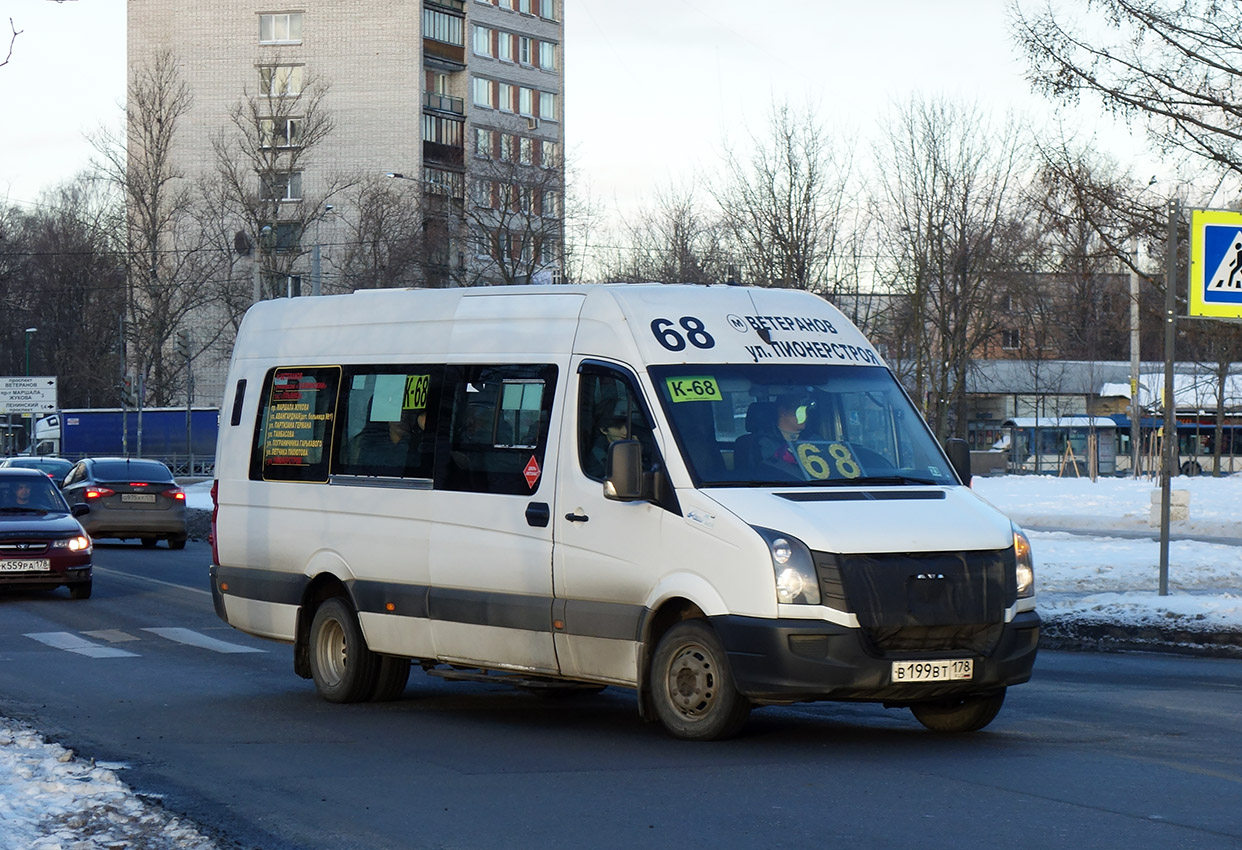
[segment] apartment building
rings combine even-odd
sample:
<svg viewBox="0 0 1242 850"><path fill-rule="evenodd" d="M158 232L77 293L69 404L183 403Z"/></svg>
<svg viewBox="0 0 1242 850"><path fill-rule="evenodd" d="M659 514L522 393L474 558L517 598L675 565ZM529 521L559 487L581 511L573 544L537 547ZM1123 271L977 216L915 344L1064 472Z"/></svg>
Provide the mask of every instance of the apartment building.
<svg viewBox="0 0 1242 850"><path fill-rule="evenodd" d="M197 224L220 231L214 242L221 255L206 280L221 295L186 319L191 337L205 349L196 358L196 402L219 401L233 324L252 300L396 285L450 286L558 280L562 263L564 104L562 0L312 0L276 7L237 0L206 0L191 7L169 0L128 0L128 63L131 83L163 59L172 63L190 96L190 106L179 118L170 150L178 184L202 197ZM131 163L135 156L134 110L131 102Z"/></svg>

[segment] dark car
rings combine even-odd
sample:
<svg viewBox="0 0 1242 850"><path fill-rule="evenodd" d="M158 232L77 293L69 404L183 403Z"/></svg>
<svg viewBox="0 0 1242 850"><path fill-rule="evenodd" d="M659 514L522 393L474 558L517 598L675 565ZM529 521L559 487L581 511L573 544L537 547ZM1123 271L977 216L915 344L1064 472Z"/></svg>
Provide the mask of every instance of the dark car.
<svg viewBox="0 0 1242 850"><path fill-rule="evenodd" d="M21 456L7 458L0 462L0 468L28 468L37 469L44 472L59 486L73 467L73 463L67 459L52 457L34 457Z"/></svg>
<svg viewBox="0 0 1242 850"><path fill-rule="evenodd" d="M178 486L167 466L156 460L125 458L87 458L76 463L62 485L65 496L71 504L85 504L91 507L83 522L86 531L94 538L139 539L144 546L154 546L161 539L166 540L172 549L182 549L186 544L187 532L184 490Z"/></svg>
<svg viewBox="0 0 1242 850"><path fill-rule="evenodd" d="M89 509L71 508L54 483L41 470L3 467L0 471L0 587L54 588L67 585L74 600L90 598L92 588L92 542L77 517L86 514Z"/></svg>

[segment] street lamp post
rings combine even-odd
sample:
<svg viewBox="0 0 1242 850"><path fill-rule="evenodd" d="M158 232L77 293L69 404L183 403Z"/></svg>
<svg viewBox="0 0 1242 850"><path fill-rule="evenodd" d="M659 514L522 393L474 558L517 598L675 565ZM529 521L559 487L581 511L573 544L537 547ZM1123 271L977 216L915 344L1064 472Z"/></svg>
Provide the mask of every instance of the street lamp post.
<svg viewBox="0 0 1242 850"><path fill-rule="evenodd" d="M30 339L32 335L38 331L37 327L25 328L25 373L26 377L30 377ZM33 455L33 428L34 418L33 414L24 414L30 417L30 429L28 436L27 449L29 453Z"/></svg>

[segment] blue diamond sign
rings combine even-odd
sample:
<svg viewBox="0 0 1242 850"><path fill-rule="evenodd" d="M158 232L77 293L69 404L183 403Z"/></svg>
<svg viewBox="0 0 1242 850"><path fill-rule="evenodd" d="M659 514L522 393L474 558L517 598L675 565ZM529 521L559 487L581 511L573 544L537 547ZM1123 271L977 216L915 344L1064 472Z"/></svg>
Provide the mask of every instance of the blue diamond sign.
<svg viewBox="0 0 1242 850"><path fill-rule="evenodd" d="M1242 319L1242 212L1211 210L1191 210L1190 255L1189 315L1222 318Z"/></svg>

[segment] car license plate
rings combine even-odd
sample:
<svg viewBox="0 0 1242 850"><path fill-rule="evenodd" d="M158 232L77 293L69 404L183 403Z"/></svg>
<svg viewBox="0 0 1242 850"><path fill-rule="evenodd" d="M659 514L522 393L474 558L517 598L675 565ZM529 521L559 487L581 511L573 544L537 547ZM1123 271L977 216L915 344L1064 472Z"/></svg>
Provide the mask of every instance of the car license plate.
<svg viewBox="0 0 1242 850"><path fill-rule="evenodd" d="M129 502L152 503L155 501L155 494L151 493L123 493L121 496L121 502Z"/></svg>
<svg viewBox="0 0 1242 850"><path fill-rule="evenodd" d="M892 683L947 681L970 680L973 676L973 659L959 659L892 662Z"/></svg>
<svg viewBox="0 0 1242 850"><path fill-rule="evenodd" d="M0 572L15 572L46 571L50 570L50 559L0 559Z"/></svg>

